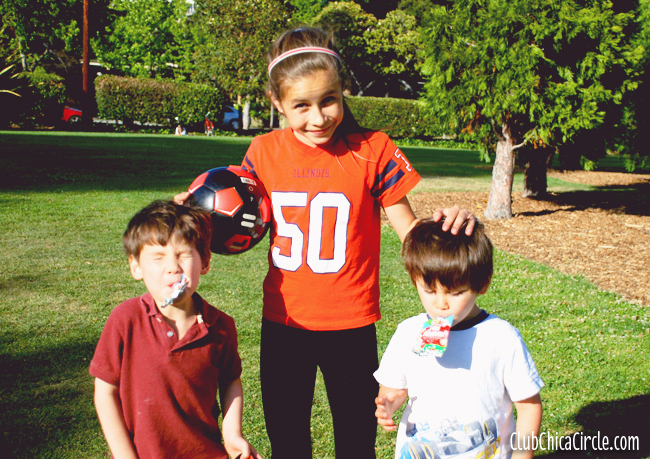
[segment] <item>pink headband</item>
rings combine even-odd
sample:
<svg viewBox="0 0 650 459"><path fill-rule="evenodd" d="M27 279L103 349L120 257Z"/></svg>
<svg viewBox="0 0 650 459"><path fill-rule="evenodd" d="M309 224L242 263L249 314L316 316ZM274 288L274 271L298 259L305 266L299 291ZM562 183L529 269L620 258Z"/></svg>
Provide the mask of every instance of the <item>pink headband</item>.
<svg viewBox="0 0 650 459"><path fill-rule="evenodd" d="M268 67L268 72L270 77L272 69L280 62L288 57L298 54L311 52L316 53L321 53L328 54L337 58L338 61L341 62L340 56L335 52L327 48L317 47L301 47L299 48L295 48L285 52L280 55L271 62Z"/></svg>

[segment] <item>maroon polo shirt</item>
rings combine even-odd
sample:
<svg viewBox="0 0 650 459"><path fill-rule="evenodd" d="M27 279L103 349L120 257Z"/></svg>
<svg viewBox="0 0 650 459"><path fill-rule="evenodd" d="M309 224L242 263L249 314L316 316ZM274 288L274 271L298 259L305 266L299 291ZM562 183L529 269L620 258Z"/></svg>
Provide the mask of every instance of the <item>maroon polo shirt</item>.
<svg viewBox="0 0 650 459"><path fill-rule="evenodd" d="M127 300L112 311L100 338L90 368L90 374L108 383L118 387L124 419L140 459L181 458L227 458L217 420L220 413L217 397L218 387L225 387L241 376L241 361L237 351L237 336L233 319L207 303L196 292L193 297L199 311L197 321L180 340L161 315L152 296L148 293L140 297Z"/></svg>

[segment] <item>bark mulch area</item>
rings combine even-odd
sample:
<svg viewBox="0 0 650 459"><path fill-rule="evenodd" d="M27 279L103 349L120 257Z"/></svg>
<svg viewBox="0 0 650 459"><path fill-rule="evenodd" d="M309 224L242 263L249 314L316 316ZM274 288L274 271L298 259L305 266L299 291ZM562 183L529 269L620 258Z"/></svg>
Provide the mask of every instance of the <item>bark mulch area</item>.
<svg viewBox="0 0 650 459"><path fill-rule="evenodd" d="M520 255L528 259L546 264L566 273L583 275L604 290L616 292L630 302L650 306L650 205L650 175L577 171L568 172L550 171L549 175L566 181L590 184L598 187L597 191L586 191L551 194L543 200L522 198L519 193L513 193L513 219L489 221L482 217L488 200L488 193L425 193L413 195L409 198L417 216L431 215L435 208L456 205L470 210L485 224L487 232L495 246L504 251Z"/></svg>

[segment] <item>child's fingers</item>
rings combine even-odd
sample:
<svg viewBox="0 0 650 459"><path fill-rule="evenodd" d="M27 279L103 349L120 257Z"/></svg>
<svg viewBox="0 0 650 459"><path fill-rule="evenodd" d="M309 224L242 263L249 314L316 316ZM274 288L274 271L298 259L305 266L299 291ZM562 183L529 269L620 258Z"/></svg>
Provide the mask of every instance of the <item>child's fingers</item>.
<svg viewBox="0 0 650 459"><path fill-rule="evenodd" d="M469 236L473 233L475 227L479 221L474 215L470 213L468 219L469 219L465 232L466 235Z"/></svg>
<svg viewBox="0 0 650 459"><path fill-rule="evenodd" d="M399 392L390 392L385 395L386 401L390 403L394 402L399 394Z"/></svg>
<svg viewBox="0 0 650 459"><path fill-rule="evenodd" d="M395 423L392 419L379 419L379 417L377 423L385 429L383 430L389 431L393 431L397 429L397 425Z"/></svg>
<svg viewBox="0 0 650 459"><path fill-rule="evenodd" d="M452 234L457 235L461 226L467 221L467 226L465 232L467 235L471 235L475 226L476 221L476 217L467 210L459 208L458 206L453 206L453 207L441 209L441 208L435 210L433 216L433 220L437 222L444 218L443 227L443 231L450 230Z"/></svg>
<svg viewBox="0 0 650 459"><path fill-rule="evenodd" d="M185 191L178 194L174 196L173 200L176 204L181 205L183 204L189 199L190 195L189 191Z"/></svg>
<svg viewBox="0 0 650 459"><path fill-rule="evenodd" d="M387 402L392 403L396 401L397 399L402 397L406 394L406 390L402 389L394 391L393 391L386 394L385 398Z"/></svg>

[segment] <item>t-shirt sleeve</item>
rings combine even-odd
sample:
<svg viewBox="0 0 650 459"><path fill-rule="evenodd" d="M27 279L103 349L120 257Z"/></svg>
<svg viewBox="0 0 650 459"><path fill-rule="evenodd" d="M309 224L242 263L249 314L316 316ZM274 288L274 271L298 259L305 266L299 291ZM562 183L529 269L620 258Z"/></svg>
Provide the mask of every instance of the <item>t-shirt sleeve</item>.
<svg viewBox="0 0 650 459"><path fill-rule="evenodd" d="M88 372L93 376L115 386L119 386L123 351L124 347L124 340L123 333L119 326L115 310L109 317L103 330L98 343Z"/></svg>
<svg viewBox="0 0 650 459"><path fill-rule="evenodd" d="M258 177L256 169L257 161L257 153L259 149L259 142L257 138L254 138L250 145L244 158L242 161L241 167L245 170L252 174L253 176Z"/></svg>
<svg viewBox="0 0 650 459"><path fill-rule="evenodd" d="M406 376L403 369L404 353L406 349L404 335L404 328L400 325L391 339L387 348L383 355L378 369L374 372L374 376L378 383L384 386L397 389L403 389L408 388Z"/></svg>
<svg viewBox="0 0 650 459"><path fill-rule="evenodd" d="M509 358L505 360L504 373L504 383L510 397L513 402L521 401L529 398L539 393L544 384L539 375L532 357L518 330L514 329L513 331L516 335L513 345L509 354Z"/></svg>
<svg viewBox="0 0 650 459"><path fill-rule="evenodd" d="M420 176L406 156L389 138L385 138L385 143L373 177L370 177L371 181L371 193L374 198L378 200L382 207L388 207L394 204L404 197L420 180ZM371 142L371 148L377 148L377 142Z"/></svg>

